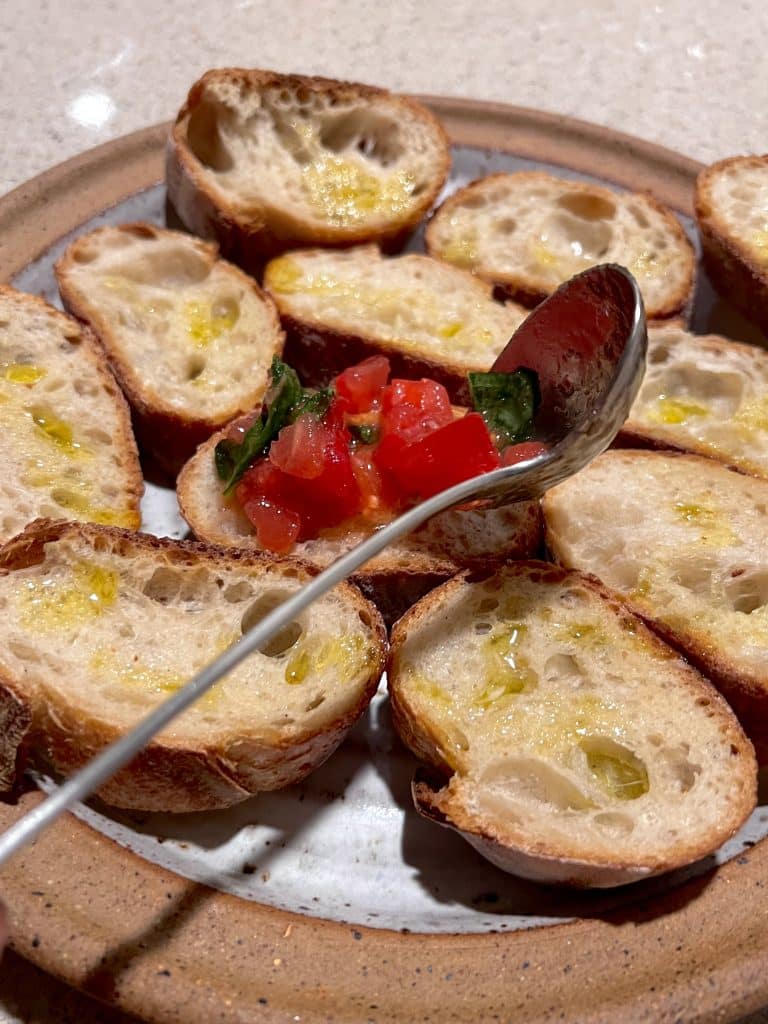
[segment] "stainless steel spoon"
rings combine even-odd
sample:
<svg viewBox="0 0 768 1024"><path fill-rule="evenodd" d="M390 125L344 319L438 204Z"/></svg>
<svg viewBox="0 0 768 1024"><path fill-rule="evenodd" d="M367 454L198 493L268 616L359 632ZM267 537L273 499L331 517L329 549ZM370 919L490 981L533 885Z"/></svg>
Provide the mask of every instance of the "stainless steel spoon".
<svg viewBox="0 0 768 1024"><path fill-rule="evenodd" d="M585 466L609 445L625 420L642 379L647 339L643 302L634 278L621 266L605 265L592 268L568 281L526 319L494 363L493 370L510 371L524 365L538 373L542 396L541 411L535 423L537 436L549 446L544 453L526 461L459 483L410 509L344 555L266 617L119 740L110 745L0 837L0 865L74 804L86 798L141 750L164 727L255 650L261 647L313 602L392 543L441 511L478 500L492 506L536 497Z"/></svg>

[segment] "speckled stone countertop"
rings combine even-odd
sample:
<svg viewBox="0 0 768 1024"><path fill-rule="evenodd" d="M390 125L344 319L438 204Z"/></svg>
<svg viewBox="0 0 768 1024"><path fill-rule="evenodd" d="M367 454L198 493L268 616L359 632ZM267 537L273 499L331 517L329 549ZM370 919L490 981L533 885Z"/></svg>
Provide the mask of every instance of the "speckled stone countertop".
<svg viewBox="0 0 768 1024"><path fill-rule="evenodd" d="M262 66L371 81L395 90L505 101L591 120L666 145L705 162L740 152L763 152L768 146L768 68L764 52L768 15L764 0L736 0L728 6L717 0L594 0L584 5L565 0L531 0L516 5L493 0L454 3L362 0L351 3L318 0L238 0L225 4L204 0L192 5L174 0L159 4L145 0L4 0L0 7L0 131L0 194L53 164L106 140L173 116L190 85L203 70L216 65Z"/></svg>
<svg viewBox="0 0 768 1024"><path fill-rule="evenodd" d="M174 116L192 82L209 66L257 66L369 81L395 90L503 101L577 117L653 140L706 163L732 154L768 151L768 66L764 51L768 27L766 0L697 0L593 0L585 5L566 0L439 2L418 0L337 0L199 0L194 5L173 0L3 0L0 6L0 195L54 164L104 141ZM10 954L0 969L0 1024L116 1024L130 1020L62 987Z"/></svg>

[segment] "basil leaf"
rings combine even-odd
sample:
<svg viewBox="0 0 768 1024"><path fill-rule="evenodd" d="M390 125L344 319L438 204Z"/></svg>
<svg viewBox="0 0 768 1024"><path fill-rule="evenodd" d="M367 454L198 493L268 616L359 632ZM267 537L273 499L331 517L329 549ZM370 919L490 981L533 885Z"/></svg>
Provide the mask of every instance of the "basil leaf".
<svg viewBox="0 0 768 1024"><path fill-rule="evenodd" d="M500 449L531 438L533 431L533 418L541 400L537 373L526 368L521 368L511 373L468 373L472 402L475 410L482 414Z"/></svg>
<svg viewBox="0 0 768 1024"><path fill-rule="evenodd" d="M379 439L379 428L374 424L359 423L361 424L349 424L347 428L352 435L353 439L364 445L369 445L377 443Z"/></svg>
<svg viewBox="0 0 768 1024"><path fill-rule="evenodd" d="M266 398L266 412L249 428L240 444L227 439L218 443L215 450L215 463L218 474L225 482L224 494L229 495L254 460L264 455L271 443L285 424L289 422L292 409L301 400L303 392L295 371L275 356L271 368L272 382Z"/></svg>
<svg viewBox="0 0 768 1024"><path fill-rule="evenodd" d="M295 406L290 417L292 423L302 414L309 413L321 419L327 412L335 396L334 389L329 386L318 391L304 390L301 397Z"/></svg>

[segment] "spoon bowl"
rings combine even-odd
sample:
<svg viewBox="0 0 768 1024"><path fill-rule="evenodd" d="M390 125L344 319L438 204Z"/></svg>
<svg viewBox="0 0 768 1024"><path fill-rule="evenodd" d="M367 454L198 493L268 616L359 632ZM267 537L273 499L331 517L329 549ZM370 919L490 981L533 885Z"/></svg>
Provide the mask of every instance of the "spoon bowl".
<svg viewBox="0 0 768 1024"><path fill-rule="evenodd" d="M627 416L642 379L647 341L644 305L636 282L624 268L609 264L593 267L567 282L531 313L494 363L493 371L507 372L524 366L537 372L543 403L534 425L538 436L549 447L537 456L460 483L409 509L337 560L258 623L121 738L111 744L0 837L0 865L78 801L87 798L146 745L152 737L254 651L259 649L314 601L391 544L442 510L479 500L491 506L533 498L577 472L608 446Z"/></svg>

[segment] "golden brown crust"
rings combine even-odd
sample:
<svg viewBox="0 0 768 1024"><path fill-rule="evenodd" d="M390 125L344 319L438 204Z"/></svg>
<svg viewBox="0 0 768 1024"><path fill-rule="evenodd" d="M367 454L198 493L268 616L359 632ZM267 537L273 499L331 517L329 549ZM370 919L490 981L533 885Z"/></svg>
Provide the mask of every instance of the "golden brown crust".
<svg viewBox="0 0 768 1024"><path fill-rule="evenodd" d="M166 150L166 177L169 199L183 222L196 234L217 240L225 257L254 273L259 273L267 259L292 247L314 245L343 247L374 241L386 251L396 251L417 226L440 192L450 169L449 142L442 125L423 105L407 96L394 97L405 115L423 122L442 144L442 157L435 169L432 185L421 194L419 201L406 216L401 215L383 230L373 230L367 225L340 226L311 224L290 215L269 218L265 209L252 209L246 216L207 180L202 166L189 147L187 134L190 116L200 102L207 84L218 79L231 82L245 92L278 86L293 90L303 89L342 101L349 97L371 99L392 96L386 89L314 76L284 75L269 70L230 68L209 70L193 85L173 127Z"/></svg>
<svg viewBox="0 0 768 1024"><path fill-rule="evenodd" d="M466 375L474 370L482 372L489 368L484 362L472 367L452 363L446 358L438 362L428 358L425 354L398 349L395 345L381 344L375 338L348 333L298 318L281 308L279 295L274 295L286 334L285 359L297 372L307 387L322 387L343 370L371 356L381 354L388 358L393 376L409 379L428 378L444 385L453 403L466 406L472 403Z"/></svg>
<svg viewBox="0 0 768 1024"><path fill-rule="evenodd" d="M350 579L378 608L385 622L391 624L428 591L468 567L476 571L485 571L505 560L530 557L537 552L542 539L542 522L538 502L519 503L519 512L509 524L497 556L461 557L451 540L442 536L440 517L436 517L414 534L417 544L395 550L387 549L370 561ZM209 438L182 470L177 481L177 496L181 513L198 539L233 550L261 551L255 534L235 536L222 525L218 516L219 506L210 493L200 493L206 481L201 480L199 466L203 459L213 463L213 452L217 443L228 434L232 425ZM320 569L328 560L313 557L312 553L299 547L298 558ZM243 418L243 424L251 418Z"/></svg>
<svg viewBox="0 0 768 1024"><path fill-rule="evenodd" d="M693 248L682 227L670 209L654 197L652 193L644 191L638 193L663 219L667 228L687 255L687 274L684 282L662 302L647 309L647 317L663 321L682 315L686 321L693 295L695 271L695 256ZM493 285L500 297L511 299L531 309L551 294L551 290L544 290L532 283L523 270L513 274L502 274L492 267L480 263L472 267L473 272ZM430 217L425 233L425 246L429 255L439 259L441 249L437 242L437 217L444 218L469 197L483 193L488 185L496 181L506 181L511 175L507 172L498 172L471 182L448 197ZM591 183L584 183L568 180L569 189L615 200L618 196L614 191ZM515 179L534 184L538 181L553 181L552 175L543 171L521 171L514 174Z"/></svg>
<svg viewBox="0 0 768 1024"><path fill-rule="evenodd" d="M728 226L716 207L713 194L713 181L721 171L733 168L763 168L768 166L768 155L731 157L717 162L707 167L698 175L695 192L695 214L700 233L704 266L717 291L735 308L761 329L763 333L768 334L768 269L757 261L750 249Z"/></svg>
<svg viewBox="0 0 768 1024"><path fill-rule="evenodd" d="M187 412L175 410L170 404L162 405L142 384L139 373L97 305L89 300L70 280L70 272L77 264L80 250L103 232L115 232L115 227L104 227L81 236L70 245L54 267L62 300L66 309L89 327L101 347L131 409L134 429L139 448L163 471L173 478L200 444L225 423L252 406L262 388L261 379L248 395L233 402L227 410L215 416L192 416ZM272 351L276 356L282 353L283 334L277 309L272 297L261 288L256 281L231 263L226 269L252 292L270 313L275 344ZM120 225L117 230L142 237L157 237L168 232L147 223L138 222ZM188 244L193 245L211 265L218 259L218 248L216 244L184 236Z"/></svg>
<svg viewBox="0 0 768 1024"><path fill-rule="evenodd" d="M433 617L436 622L442 605L473 580L483 580L487 574L463 573L430 593L406 613L392 629L387 671L393 724L404 743L422 761L431 766L432 772L417 770L411 790L416 808L422 816L457 831L482 854L502 869L536 881L577 887L616 886L679 867L707 853L701 838L691 842L682 835L664 857L639 849L630 861L597 851L587 858L561 842L557 847L520 829L518 822L492 820L475 810L471 790L475 783L444 760L439 735L411 704L399 678L399 652L413 630ZM755 802L755 767L752 747L738 726L726 701L696 669L684 665L651 628L647 628L623 599L593 575L537 561L522 561L501 570L501 574L530 577L531 581L558 584L573 578L605 603L606 613L616 617L622 628L630 630L652 654L674 660L679 686L686 688L699 704L706 704L708 717L717 717L721 735L730 739L732 755L742 783L728 808L729 820L723 824L723 833L733 834L749 813Z"/></svg>
<svg viewBox="0 0 768 1024"><path fill-rule="evenodd" d="M146 810L193 811L228 806L260 791L283 787L303 778L333 752L374 695L383 669L386 647L386 630L378 612L352 584L342 583L335 590L351 603L370 630L372 645L377 652L355 704L321 731L298 725L289 738L267 743L239 733L236 722L227 742L214 748L205 743L195 747L169 735L154 739L131 763L100 788L97 795L115 806ZM127 557L136 552L153 553L168 564L194 567L206 562L214 566L270 567L300 581L311 578L317 570L297 559L282 559L251 551L224 551L211 545L174 541L108 527L38 520L0 550L0 576L43 561L45 544L69 537L83 538L100 550ZM84 712L75 702L42 703L20 679L7 686L0 679L0 719L18 723L12 733L0 733L0 767L15 761L23 730L24 742L59 773L67 774L79 768L123 732L113 722Z"/></svg>

